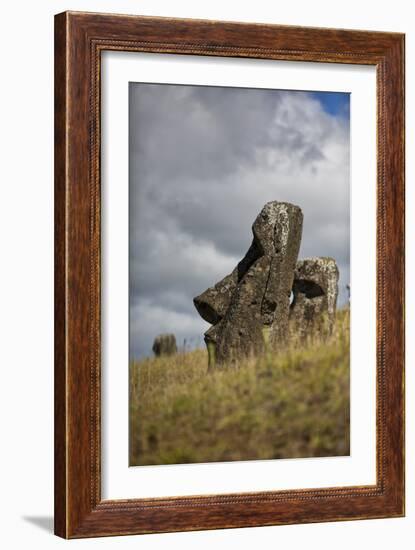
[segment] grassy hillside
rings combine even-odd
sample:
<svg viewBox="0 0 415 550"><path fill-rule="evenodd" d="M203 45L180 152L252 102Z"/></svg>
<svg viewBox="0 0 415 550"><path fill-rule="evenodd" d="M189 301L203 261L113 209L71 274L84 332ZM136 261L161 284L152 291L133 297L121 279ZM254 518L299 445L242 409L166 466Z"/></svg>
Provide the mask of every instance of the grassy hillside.
<svg viewBox="0 0 415 550"><path fill-rule="evenodd" d="M247 360L235 368L207 373L207 353L203 349L171 357L148 359L130 364L130 465L164 464L279 458L349 455L349 310L342 310L338 315L335 333L327 342L310 342L301 348L293 345L285 351L257 359Z"/></svg>

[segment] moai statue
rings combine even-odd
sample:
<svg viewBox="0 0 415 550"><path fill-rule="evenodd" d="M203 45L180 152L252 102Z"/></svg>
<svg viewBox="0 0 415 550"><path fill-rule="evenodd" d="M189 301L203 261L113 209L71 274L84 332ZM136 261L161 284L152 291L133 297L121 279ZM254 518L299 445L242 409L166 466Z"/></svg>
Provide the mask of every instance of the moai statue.
<svg viewBox="0 0 415 550"><path fill-rule="evenodd" d="M293 291L293 299L290 309L290 328L292 333L302 339L317 335L321 336L330 335L333 330L335 320L339 273L335 260L327 257L315 257L301 260L297 262L294 278Z"/></svg>
<svg viewBox="0 0 415 550"><path fill-rule="evenodd" d="M294 271L301 241L303 216L300 207L291 204L274 201L265 205L252 226L253 241L247 253L230 275L194 299L195 306L201 316L213 325L204 335L209 354L209 368L230 363L238 359L263 352L267 344L276 347L284 342L287 335L290 296L293 283Z"/></svg>
<svg viewBox="0 0 415 550"><path fill-rule="evenodd" d="M177 353L177 349L176 340L174 334L160 334L155 338L152 349L156 357L163 356L168 356Z"/></svg>

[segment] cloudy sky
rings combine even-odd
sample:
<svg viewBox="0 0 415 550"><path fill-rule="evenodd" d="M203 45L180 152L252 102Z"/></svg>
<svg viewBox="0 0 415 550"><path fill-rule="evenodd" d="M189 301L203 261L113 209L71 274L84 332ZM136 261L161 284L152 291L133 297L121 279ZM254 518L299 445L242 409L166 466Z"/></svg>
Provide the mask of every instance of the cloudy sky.
<svg viewBox="0 0 415 550"><path fill-rule="evenodd" d="M252 240L251 225L264 204L270 200L287 201L299 205L304 213L303 237L299 257L333 256L340 269L340 304L347 300L346 285L349 279L349 94L130 83L130 357L150 356L154 336L164 332L173 332L180 347L186 338L187 346L203 345L203 333L208 327L195 310L192 299L231 271L247 250Z"/></svg>

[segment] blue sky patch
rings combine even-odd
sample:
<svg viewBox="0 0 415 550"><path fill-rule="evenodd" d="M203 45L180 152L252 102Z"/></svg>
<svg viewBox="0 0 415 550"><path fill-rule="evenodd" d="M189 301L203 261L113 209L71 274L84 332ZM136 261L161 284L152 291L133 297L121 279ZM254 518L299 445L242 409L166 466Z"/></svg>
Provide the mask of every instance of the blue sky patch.
<svg viewBox="0 0 415 550"><path fill-rule="evenodd" d="M312 92L312 96L320 102L325 112L333 116L341 116L348 119L350 115L350 94L341 92Z"/></svg>

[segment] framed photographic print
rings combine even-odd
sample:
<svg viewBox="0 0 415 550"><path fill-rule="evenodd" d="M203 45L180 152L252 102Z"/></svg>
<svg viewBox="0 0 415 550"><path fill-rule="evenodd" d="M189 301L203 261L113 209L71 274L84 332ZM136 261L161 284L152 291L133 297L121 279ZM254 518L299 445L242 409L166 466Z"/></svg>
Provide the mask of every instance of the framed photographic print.
<svg viewBox="0 0 415 550"><path fill-rule="evenodd" d="M67 12L55 18L55 533L68 538L403 516L404 512L404 40L403 34Z"/></svg>

